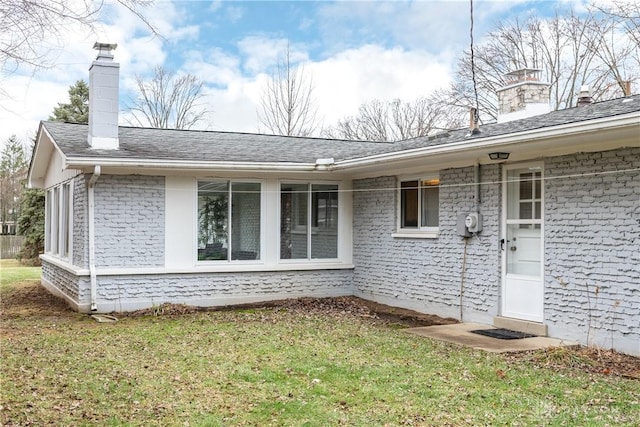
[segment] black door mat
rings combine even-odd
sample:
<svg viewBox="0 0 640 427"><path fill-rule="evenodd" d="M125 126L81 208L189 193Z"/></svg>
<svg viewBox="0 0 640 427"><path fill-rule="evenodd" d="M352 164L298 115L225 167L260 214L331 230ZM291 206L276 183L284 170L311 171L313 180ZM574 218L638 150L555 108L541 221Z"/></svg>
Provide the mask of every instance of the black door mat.
<svg viewBox="0 0 640 427"><path fill-rule="evenodd" d="M506 340L522 339L525 338L535 337L536 335L529 334L517 331L501 328L495 329L488 329L474 330L469 332L494 338Z"/></svg>

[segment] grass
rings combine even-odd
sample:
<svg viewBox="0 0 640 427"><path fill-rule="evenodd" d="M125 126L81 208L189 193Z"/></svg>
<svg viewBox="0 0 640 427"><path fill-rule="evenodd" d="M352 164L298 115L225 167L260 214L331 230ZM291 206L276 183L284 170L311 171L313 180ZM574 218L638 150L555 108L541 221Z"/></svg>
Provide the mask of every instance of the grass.
<svg viewBox="0 0 640 427"><path fill-rule="evenodd" d="M39 280L41 269L40 267L26 267L21 265L17 260L10 259L8 260L0 260L0 286L7 286L14 283L29 280Z"/></svg>
<svg viewBox="0 0 640 427"><path fill-rule="evenodd" d="M361 426L568 425L585 426L640 425L640 388L636 380L590 375L579 370L550 370L526 362L514 363L503 356L484 353L413 336L367 318L345 315L324 316L295 310L262 309L202 312L172 316L121 317L117 323L100 324L85 316L70 311L30 281L3 281L2 333L0 383L0 425L213 426L316 426L339 425ZM15 277L32 277L26 272Z"/></svg>

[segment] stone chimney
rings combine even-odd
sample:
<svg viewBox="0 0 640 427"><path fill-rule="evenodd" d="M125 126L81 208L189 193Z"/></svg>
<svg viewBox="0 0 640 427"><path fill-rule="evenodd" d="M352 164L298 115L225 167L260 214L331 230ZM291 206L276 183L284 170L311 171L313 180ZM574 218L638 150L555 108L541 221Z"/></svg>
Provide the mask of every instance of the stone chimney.
<svg viewBox="0 0 640 427"><path fill-rule="evenodd" d="M577 106L580 107L592 104L593 100L591 96L591 92L589 86L585 85L583 85L580 89L578 96Z"/></svg>
<svg viewBox="0 0 640 427"><path fill-rule="evenodd" d="M95 43L93 48L99 51L89 70L89 121L88 142L91 148L98 149L119 149L118 128L119 96L119 64L113 61L113 50L118 46L115 44Z"/></svg>
<svg viewBox="0 0 640 427"><path fill-rule="evenodd" d="M502 123L547 113L551 111L549 100L550 98L550 86L547 82L540 82L539 75L542 70L525 68L504 75L507 80L506 85L497 90L498 104L498 123Z"/></svg>

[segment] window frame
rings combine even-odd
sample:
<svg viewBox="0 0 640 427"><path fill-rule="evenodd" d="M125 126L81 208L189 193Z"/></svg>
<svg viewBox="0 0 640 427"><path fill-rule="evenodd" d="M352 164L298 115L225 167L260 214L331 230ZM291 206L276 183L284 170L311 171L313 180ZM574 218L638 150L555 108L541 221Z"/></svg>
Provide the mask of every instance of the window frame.
<svg viewBox="0 0 640 427"><path fill-rule="evenodd" d="M209 178L196 178L194 183L195 187L195 229L194 233L195 239L195 262L199 265L208 265L243 264L259 264L264 263L265 249L265 180L246 178L240 179L221 177L213 177ZM211 260L199 260L199 240L200 236L199 203L199 185L201 182L218 183L226 183L227 188L226 192L228 199L226 212L227 216L227 259ZM245 260L241 259L233 259L232 229L233 195L233 184L260 184L260 189L259 194L260 198L259 239L259 253L256 259Z"/></svg>
<svg viewBox="0 0 640 427"><path fill-rule="evenodd" d="M398 177L397 182L397 226L396 231L391 235L394 237L419 238L434 238L438 237L440 220L440 178L439 173L424 173L426 174ZM417 181L417 226L413 227L409 227L403 226L403 219L405 218L403 192L403 183ZM437 208L438 222L438 226L428 226L422 225L423 215L423 189L433 187L438 188L438 204ZM438 185L428 186L423 186L422 183L426 181L433 181L438 180Z"/></svg>
<svg viewBox="0 0 640 427"><path fill-rule="evenodd" d="M342 240L340 228L342 209L342 204L340 194L342 190L342 181L314 180L300 180L282 179L278 181L278 196L277 200L278 206L277 240L278 244L277 257L278 263L284 264L299 263L334 263L340 259L341 253L341 240ZM306 258L282 258L281 246L282 238L281 226L282 222L282 208L281 204L283 191L282 190L283 185L307 185L307 190L306 194L307 204L306 225L301 225L299 221L299 209L293 209L294 215L292 233L304 233L306 227L307 243L307 254ZM336 236L336 256L331 258L313 258L312 237L330 228L314 225L317 220L318 215L314 211L313 185L331 185L337 187L335 200L337 207L335 230ZM316 200L315 206L316 210L320 207Z"/></svg>
<svg viewBox="0 0 640 427"><path fill-rule="evenodd" d="M73 254L73 198L74 190L73 181L69 180L51 187L45 192L45 254L55 257L62 260L71 261Z"/></svg>

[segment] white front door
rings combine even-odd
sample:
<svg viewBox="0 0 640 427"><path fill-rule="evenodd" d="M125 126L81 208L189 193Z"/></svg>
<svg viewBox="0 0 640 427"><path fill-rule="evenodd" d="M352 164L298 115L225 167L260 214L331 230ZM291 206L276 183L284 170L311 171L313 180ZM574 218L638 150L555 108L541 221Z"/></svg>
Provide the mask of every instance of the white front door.
<svg viewBox="0 0 640 427"><path fill-rule="evenodd" d="M502 316L538 322L543 322L543 301L544 297L543 262L544 245L543 238L543 171L541 165L533 165L526 167L520 166L506 166L504 170L505 182L503 188L504 201L503 230L501 243L503 258Z"/></svg>

